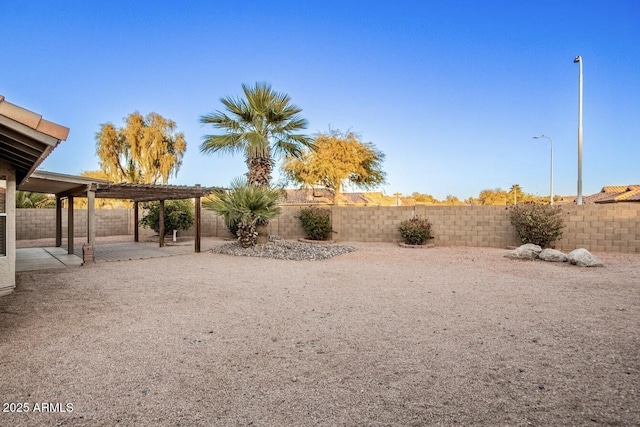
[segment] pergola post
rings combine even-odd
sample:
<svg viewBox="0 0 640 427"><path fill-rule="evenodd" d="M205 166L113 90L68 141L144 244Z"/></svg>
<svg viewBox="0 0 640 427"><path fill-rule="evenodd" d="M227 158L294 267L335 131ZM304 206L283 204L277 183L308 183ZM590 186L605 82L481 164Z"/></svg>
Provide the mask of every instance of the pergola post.
<svg viewBox="0 0 640 427"><path fill-rule="evenodd" d="M68 234L67 238L68 246L68 254L74 254L74 196L67 196L68 208L68 224L67 228Z"/></svg>
<svg viewBox="0 0 640 427"><path fill-rule="evenodd" d="M201 248L201 198L196 196L195 201L195 252L200 254Z"/></svg>
<svg viewBox="0 0 640 427"><path fill-rule="evenodd" d="M96 233L95 228L96 228L95 211L95 189L94 185L89 185L87 189L87 243L82 246L82 254L83 264L93 263L95 261L94 250Z"/></svg>
<svg viewBox="0 0 640 427"><path fill-rule="evenodd" d="M55 220L55 247L61 247L62 243L62 200L60 196L56 195Z"/></svg>
<svg viewBox="0 0 640 427"><path fill-rule="evenodd" d="M164 221L164 200L159 200L159 247L164 247L164 236L165 232Z"/></svg>
<svg viewBox="0 0 640 427"><path fill-rule="evenodd" d="M139 240L139 205L137 201L135 201L134 204L134 242L138 242Z"/></svg>
<svg viewBox="0 0 640 427"><path fill-rule="evenodd" d="M91 185L87 191L87 243L93 247L95 245L96 233L95 205L95 188Z"/></svg>

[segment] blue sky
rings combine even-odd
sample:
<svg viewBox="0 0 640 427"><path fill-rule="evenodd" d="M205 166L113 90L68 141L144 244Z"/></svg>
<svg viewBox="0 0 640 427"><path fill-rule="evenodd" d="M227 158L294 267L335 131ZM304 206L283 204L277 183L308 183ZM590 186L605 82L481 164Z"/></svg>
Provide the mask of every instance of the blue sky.
<svg viewBox="0 0 640 427"><path fill-rule="evenodd" d="M247 171L242 156L205 156L198 151L203 135L216 131L199 123L199 116L222 108L220 97L241 95L241 83L269 82L275 90L288 93L309 123L309 134L332 128L355 131L386 154L387 184L380 188L388 194L421 192L443 199L449 194L465 199L483 190L520 184L527 193L549 195L550 141L531 138L542 133L554 139L555 194L577 194L578 65L572 61L579 54L584 60L584 112L583 195L599 192L603 185L640 184L640 2L636 0L572 1L321 1L311 2L291 1L23 1L2 5L0 91L8 101L42 114L45 118L70 128L70 136L44 162L41 169L70 174L99 169L94 136L102 123L111 122L120 127L130 112L156 112L175 121L189 144L180 172L170 184L224 186Z"/></svg>

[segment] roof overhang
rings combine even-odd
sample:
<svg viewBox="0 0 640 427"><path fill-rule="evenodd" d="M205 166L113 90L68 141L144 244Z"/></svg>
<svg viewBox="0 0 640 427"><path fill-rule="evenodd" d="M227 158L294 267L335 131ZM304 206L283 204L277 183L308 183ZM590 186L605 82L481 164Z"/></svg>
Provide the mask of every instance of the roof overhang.
<svg viewBox="0 0 640 427"><path fill-rule="evenodd" d="M5 101L4 96L0 95L0 158L6 161L16 169L16 181L19 185L37 168L57 145L68 137L69 129L43 119L40 115Z"/></svg>
<svg viewBox="0 0 640 427"><path fill-rule="evenodd" d="M35 171L24 182L19 185L17 189L21 191L25 191L48 194L54 194L61 197L72 196L86 197L88 190L93 186L94 190L99 184L106 185L112 184L109 181L64 174L42 171Z"/></svg>

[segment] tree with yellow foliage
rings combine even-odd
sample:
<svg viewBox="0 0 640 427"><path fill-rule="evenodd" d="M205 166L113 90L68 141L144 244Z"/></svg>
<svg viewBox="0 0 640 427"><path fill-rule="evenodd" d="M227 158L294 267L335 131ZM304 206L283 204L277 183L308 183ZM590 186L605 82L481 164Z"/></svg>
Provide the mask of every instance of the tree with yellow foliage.
<svg viewBox="0 0 640 427"><path fill-rule="evenodd" d="M385 155L371 143L363 143L358 135L352 132L343 133L337 130L330 130L329 132L316 134L314 144L317 149L305 151L300 158L290 156L285 159L283 170L290 180L308 186L322 186L334 192L334 204L338 205L342 188L347 184L364 189L371 189L385 182L385 173L382 169L382 165Z"/></svg>
<svg viewBox="0 0 640 427"><path fill-rule="evenodd" d="M167 184L170 176L175 176L179 170L186 147L186 143L183 133L176 133L176 123L153 112L144 117L137 111L125 118L126 127L117 128L111 123L102 124L99 131L96 135L97 154L100 160L100 166L110 181L118 183L123 182L133 183L156 184L161 180L162 184Z"/></svg>

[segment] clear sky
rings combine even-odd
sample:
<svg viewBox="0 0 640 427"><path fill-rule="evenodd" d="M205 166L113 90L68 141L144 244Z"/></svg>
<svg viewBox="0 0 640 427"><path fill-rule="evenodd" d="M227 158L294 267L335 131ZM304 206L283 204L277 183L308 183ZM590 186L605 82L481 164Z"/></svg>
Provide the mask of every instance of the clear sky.
<svg viewBox="0 0 640 427"><path fill-rule="evenodd" d="M520 184L527 193L549 195L550 141L531 137L542 134L552 137L554 149L555 194L569 195L577 192L578 65L573 58L581 54L584 68L584 114L583 195L599 192L603 185L640 184L640 0L549 0L333 1L83 1L20 1L4 2L0 10L0 93L10 102L42 114L47 119L70 128L70 135L41 166L43 170L72 174L99 169L94 136L103 122L123 126L123 118L136 110L144 114L154 111L175 121L188 143L182 167L170 184L224 186L247 171L241 156L205 156L198 151L203 136L216 131L199 123L201 115L221 109L220 97L241 95L241 83L269 82L275 91L287 92L309 122L309 134L332 128L355 131L386 154L387 184L380 188L388 194L421 192L443 199L449 194L465 199L483 190Z"/></svg>

